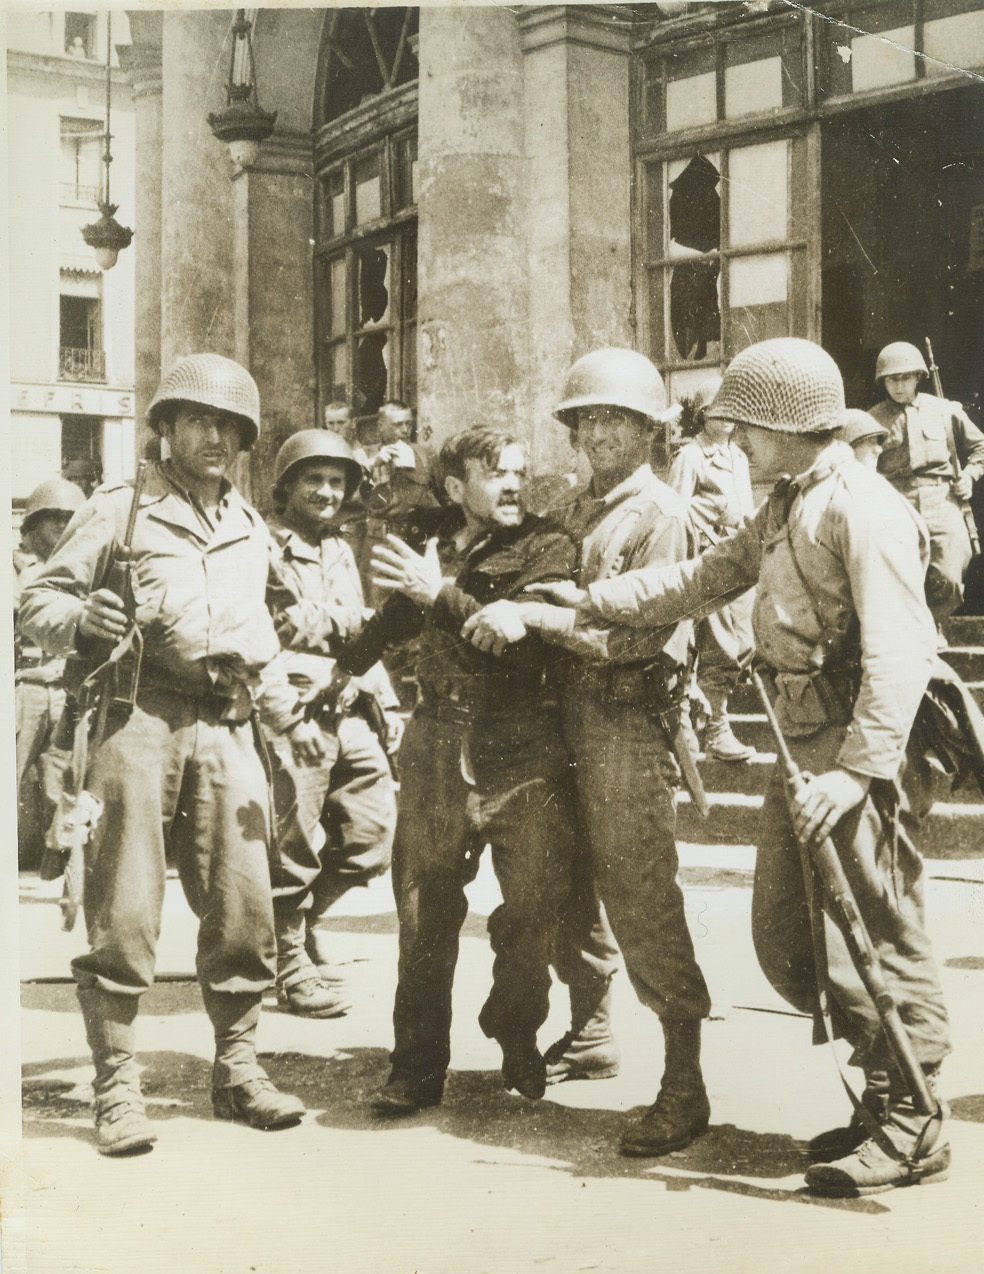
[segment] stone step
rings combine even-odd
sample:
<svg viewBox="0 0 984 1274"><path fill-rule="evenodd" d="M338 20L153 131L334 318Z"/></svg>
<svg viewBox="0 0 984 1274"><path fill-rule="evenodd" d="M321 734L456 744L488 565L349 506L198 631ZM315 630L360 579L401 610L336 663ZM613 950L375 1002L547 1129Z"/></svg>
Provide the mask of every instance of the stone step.
<svg viewBox="0 0 984 1274"><path fill-rule="evenodd" d="M967 684L979 684L984 678L984 649L976 646L952 646L940 652L942 657Z"/></svg>
<svg viewBox="0 0 984 1274"><path fill-rule="evenodd" d="M774 752L765 751L764 746L771 741L771 737L766 738L767 728L763 717L761 725L762 729L763 750L759 751L747 762L739 763L707 759L702 753L698 761L698 768L706 791L710 794L725 796L732 794L738 797L763 795L776 758ZM948 804L973 805L984 807L984 795L977 784L971 781L961 786L960 790L939 799ZM750 736L750 730L738 727L743 741Z"/></svg>
<svg viewBox="0 0 984 1274"><path fill-rule="evenodd" d="M948 640L954 645L963 646L984 646L984 616L952 616L944 621L943 628Z"/></svg>
<svg viewBox="0 0 984 1274"><path fill-rule="evenodd" d="M761 795L709 792L710 816L704 821L694 811L688 794L684 791L679 798L677 835L682 841L727 844L755 843L762 799ZM920 833L918 845L925 856L944 859L964 859L984 856L984 808L979 804L941 803L934 808Z"/></svg>

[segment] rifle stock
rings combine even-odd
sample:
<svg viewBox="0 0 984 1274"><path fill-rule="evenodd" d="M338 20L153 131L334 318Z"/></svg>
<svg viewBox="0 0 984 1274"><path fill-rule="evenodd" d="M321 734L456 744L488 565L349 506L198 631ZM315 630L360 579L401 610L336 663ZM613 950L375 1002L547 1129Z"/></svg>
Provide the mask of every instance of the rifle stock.
<svg viewBox="0 0 984 1274"><path fill-rule="evenodd" d="M877 1011L887 1042L920 1112L928 1116L935 1114L938 1109L893 998L885 982L878 956L873 946L836 848L829 836L820 841L800 842L816 873L833 918L843 936L853 964ZM790 795L799 795L809 786L791 754L778 722L771 700L759 673L753 670L751 677L775 740L779 760L782 766Z"/></svg>

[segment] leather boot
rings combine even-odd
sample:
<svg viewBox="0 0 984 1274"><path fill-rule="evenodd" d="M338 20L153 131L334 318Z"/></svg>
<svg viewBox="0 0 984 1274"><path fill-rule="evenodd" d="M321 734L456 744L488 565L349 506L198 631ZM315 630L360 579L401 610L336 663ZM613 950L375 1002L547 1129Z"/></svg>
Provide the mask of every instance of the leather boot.
<svg viewBox="0 0 984 1274"><path fill-rule="evenodd" d="M112 993L97 986L76 988L95 1069L93 1084L97 1148L101 1154L112 1156L132 1155L149 1151L158 1138L146 1115L134 1053L135 1039L135 1021L139 997Z"/></svg>
<svg viewBox="0 0 984 1274"><path fill-rule="evenodd" d="M859 1113L855 1110L848 1124L820 1133L808 1142L808 1152L813 1162L824 1163L839 1159L857 1149L869 1136L868 1130ZM887 1115L889 1101L889 1076L885 1070L865 1071L866 1084L860 1099L863 1106L880 1125Z"/></svg>
<svg viewBox="0 0 984 1274"><path fill-rule="evenodd" d="M333 986L342 987L346 978L332 958L327 933L317 925L321 917L308 915L305 922L305 950L310 961L316 967L318 975L322 982Z"/></svg>
<svg viewBox="0 0 984 1274"><path fill-rule="evenodd" d="M611 982L570 986L571 1028L549 1047L544 1054L546 1065L546 1081L548 1085L570 1080L611 1078L618 1074L620 1058L611 1027Z"/></svg>
<svg viewBox="0 0 984 1274"><path fill-rule="evenodd" d="M755 754L755 749L740 742L733 734L727 708L728 698L723 691L711 691L706 694L711 707L711 713L706 730L705 739L705 754L707 758L730 762L748 762Z"/></svg>
<svg viewBox="0 0 984 1274"><path fill-rule="evenodd" d="M928 1117L916 1110L914 1100L905 1090L900 1079L893 1077L884 1116L880 1123L879 1135L867 1138L851 1153L833 1162L813 1164L805 1174L806 1184L812 1193L828 1197L860 1197L905 1186L945 1180L950 1166L950 1149L946 1134L946 1107L942 1102L936 1115ZM933 1074L935 1067L926 1069L928 1076Z"/></svg>
<svg viewBox="0 0 984 1274"><path fill-rule="evenodd" d="M246 1123L251 1127L263 1130L275 1130L298 1124L306 1112L300 1098L279 1092L269 1077L263 1076L233 1086L214 1088L212 1092L213 1112L217 1118Z"/></svg>
<svg viewBox="0 0 984 1274"><path fill-rule="evenodd" d="M319 1019L343 1016L350 1007L350 1002L340 984L330 985L321 978L306 949L307 934L305 914L290 902L277 899L274 909L277 946L277 982L280 996L290 1012L301 1016Z"/></svg>
<svg viewBox="0 0 984 1274"><path fill-rule="evenodd" d="M708 1130L710 1108L700 1066L700 1043L701 1021L662 1019L665 1042L665 1068L656 1101L643 1116L622 1135L619 1147L621 1153L633 1156L659 1156L685 1147Z"/></svg>

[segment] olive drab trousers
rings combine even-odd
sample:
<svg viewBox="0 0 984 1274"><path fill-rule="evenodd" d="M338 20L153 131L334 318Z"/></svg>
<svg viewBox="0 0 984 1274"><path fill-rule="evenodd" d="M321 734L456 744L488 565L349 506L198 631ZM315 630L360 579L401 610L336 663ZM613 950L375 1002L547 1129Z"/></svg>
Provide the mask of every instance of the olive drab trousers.
<svg viewBox="0 0 984 1274"><path fill-rule="evenodd" d="M110 714L106 734L90 759L87 787L103 801L103 813L86 849L83 903L90 950L71 962L83 1005L85 993L98 990L108 997L137 997L152 984L163 904L168 850L176 866L188 902L199 921L196 969L216 1041L215 1086L233 1086L264 1075L256 1060L254 1038L263 992L274 984L275 946L268 853L269 803L266 777L256 749L251 721L225 722L214 707L169 689L145 689L128 717Z"/></svg>
<svg viewBox="0 0 984 1274"><path fill-rule="evenodd" d="M922 1066L937 1065L950 1050L947 1012L925 922L923 862L911 838L930 803L928 781L919 758L909 759L901 779L897 845L876 808L876 797L887 797L889 785L876 779L867 798L839 822L832 837L882 968L885 980ZM752 910L753 939L763 972L781 996L797 1009L814 1016L816 1041L825 1040L817 989L817 959L811 927L811 902L818 887L806 871L790 820L783 777L778 765L768 788L760 822ZM890 1060L877 1012L853 965L840 931L825 911L820 945L829 987L833 1030L854 1048L853 1062L868 1071L887 1069ZM841 725L828 725L806 738L787 738L792 756L802 770L821 774L834 767L847 729Z"/></svg>

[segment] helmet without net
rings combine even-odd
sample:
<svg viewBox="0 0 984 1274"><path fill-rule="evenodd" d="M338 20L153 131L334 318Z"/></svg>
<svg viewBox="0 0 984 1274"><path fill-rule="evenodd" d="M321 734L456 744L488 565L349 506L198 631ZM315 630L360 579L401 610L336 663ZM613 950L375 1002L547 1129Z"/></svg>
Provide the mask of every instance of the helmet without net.
<svg viewBox="0 0 984 1274"><path fill-rule="evenodd" d="M21 526L25 531L35 519L46 513L65 512L72 514L85 502L85 494L75 483L62 478L52 478L41 483L30 493L25 502Z"/></svg>
<svg viewBox="0 0 984 1274"><path fill-rule="evenodd" d="M700 418L713 401L722 385L722 377L714 376L702 382L693 395L691 409L694 416Z"/></svg>
<svg viewBox="0 0 984 1274"><path fill-rule="evenodd" d="M291 469L307 460L325 460L342 465L346 475L346 498L350 498L358 489L365 475L362 467L355 458L348 442L339 433L324 429L309 429L299 431L287 439L278 451L274 465L274 491L281 489Z"/></svg>
<svg viewBox="0 0 984 1274"><path fill-rule="evenodd" d="M814 342L798 338L777 338L753 344L737 355L725 370L721 387L706 414L707 419L723 419L785 433L824 433L836 429L843 419L845 408L843 383L840 371L831 356Z"/></svg>
<svg viewBox="0 0 984 1274"><path fill-rule="evenodd" d="M895 375L918 374L923 377L929 374L924 358L917 347L907 342L893 342L883 348L876 359L875 380L877 384L886 376Z"/></svg>
<svg viewBox="0 0 984 1274"><path fill-rule="evenodd" d="M165 407L169 404L190 403L210 407L234 415L240 423L240 450L248 450L257 440L260 424L260 403L257 385L250 373L237 362L216 354L206 353L187 356L178 360L163 377L148 409L148 423L158 434Z"/></svg>
<svg viewBox="0 0 984 1274"><path fill-rule="evenodd" d="M654 423L660 423L677 414L675 409L668 411L665 387L661 375L649 359L633 350L614 348L606 348L584 355L572 365L565 379L562 402L554 409L553 415L570 429L577 426L577 409L594 406L613 406L637 413Z"/></svg>
<svg viewBox="0 0 984 1274"><path fill-rule="evenodd" d="M866 411L855 409L849 409L846 413L840 429L840 436L841 440L853 446L862 441L873 439L884 442L888 437L888 431L880 425L878 421Z"/></svg>

